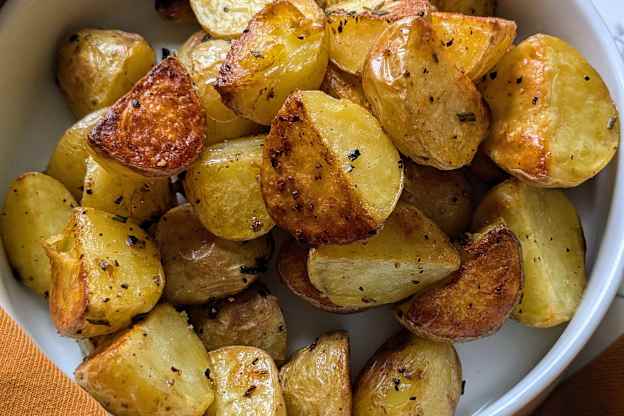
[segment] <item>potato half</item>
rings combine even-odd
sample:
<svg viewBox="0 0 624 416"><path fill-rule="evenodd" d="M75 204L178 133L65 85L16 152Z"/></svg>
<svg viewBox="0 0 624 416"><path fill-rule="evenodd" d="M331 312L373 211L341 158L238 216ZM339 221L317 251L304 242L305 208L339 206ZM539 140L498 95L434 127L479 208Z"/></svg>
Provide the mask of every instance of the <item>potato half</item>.
<svg viewBox="0 0 624 416"><path fill-rule="evenodd" d="M132 319L151 310L160 298L165 282L157 246L137 224L125 217L112 215L92 208L75 208L62 234L48 240L45 246L52 270L52 283L50 295L50 311L54 324L61 335L78 338L85 338L112 333L128 326Z"/></svg>
<svg viewBox="0 0 624 416"><path fill-rule="evenodd" d="M233 41L232 46L221 68L217 79L216 88L225 104L238 114L263 125L269 125L289 94L298 89L317 90L323 79L328 60L326 33L323 24L305 17L294 5L287 1L281 0L268 5L254 17L240 39Z"/></svg>
<svg viewBox="0 0 624 416"><path fill-rule="evenodd" d="M498 165L509 173L535 186L546 187L574 187L598 174L612 159L619 145L620 127L618 112L601 77L578 51L560 39L551 36L538 34L528 38L504 56L502 60L492 69L481 86L482 92L492 111L492 130L484 146L484 150Z"/></svg>
<svg viewBox="0 0 624 416"><path fill-rule="evenodd" d="M255 239L269 232L274 225L263 200L260 187L259 178L264 140L264 136L256 136L224 142L207 148L196 163L188 171L184 180L186 195L204 226L215 235L225 239L238 241Z"/></svg>
<svg viewBox="0 0 624 416"><path fill-rule="evenodd" d="M369 105L364 94L360 78L341 70L334 64L330 62L327 68L324 79L320 87L321 90L335 98L340 99L347 99L363 107L368 109Z"/></svg>
<svg viewBox="0 0 624 416"><path fill-rule="evenodd" d="M4 204L0 217L0 228L4 247L15 277L37 293L48 297L51 284L51 268L42 243L47 239L62 232L72 212L72 208L79 206L67 189L57 180L44 174L36 172L31 172L21 175L12 182L5 196Z"/></svg>
<svg viewBox="0 0 624 416"><path fill-rule="evenodd" d="M475 214L473 229L479 229L486 225L504 222L519 239L522 247L522 257L525 282L522 299L514 311L513 317L526 325L537 327L551 327L570 320L573 316L581 300L586 283L585 258L585 243L581 224L574 207L562 191L535 188L513 179L504 182L491 190L482 201Z"/></svg>
<svg viewBox="0 0 624 416"><path fill-rule="evenodd" d="M287 410L288 416L351 416L351 407L352 397L350 375L350 347L347 332L339 331L322 335L312 344L296 352L280 370L280 378Z"/></svg>
<svg viewBox="0 0 624 416"><path fill-rule="evenodd" d="M377 40L364 67L363 76L363 88L373 112L400 151L418 163L435 167L442 170L450 170L459 168L470 163L487 132L489 124L488 110L472 81L457 68L442 52L442 48L432 26L426 19L413 17L401 20L391 25Z"/></svg>
<svg viewBox="0 0 624 416"><path fill-rule="evenodd" d="M75 371L76 381L103 405L106 409L119 416L202 416L214 399L214 392L207 352L199 339L187 322L185 314L177 312L173 307L167 304L160 304L145 319L103 345L98 346L94 354L88 357Z"/></svg>
<svg viewBox="0 0 624 416"><path fill-rule="evenodd" d="M271 295L263 285L258 284L243 292L225 299L194 307L189 309L190 320L204 344L209 351L227 346L240 345L257 347L267 352L278 364L286 360L287 346L287 327L277 297Z"/></svg>
<svg viewBox="0 0 624 416"><path fill-rule="evenodd" d="M495 16L496 0L432 0L431 3L441 11L457 13L465 15L486 16Z"/></svg>
<svg viewBox="0 0 624 416"><path fill-rule="evenodd" d="M176 22L190 23L196 21L195 16L190 4L190 0L155 0L155 9L162 18L169 21Z"/></svg>
<svg viewBox="0 0 624 416"><path fill-rule="evenodd" d="M205 416L287 416L281 387L279 382L278 371L271 357L265 352L257 348L245 346L231 346L221 348L209 353L211 370L210 377L214 380L216 387L215 399Z"/></svg>
<svg viewBox="0 0 624 416"><path fill-rule="evenodd" d="M279 226L287 230L301 242L313 244L344 244L368 237L376 232L391 213L397 201L403 186L403 169L399 154L375 118L362 107L347 100L337 100L320 91L299 91L289 97L280 111L265 142L261 174L262 193L270 214Z"/></svg>
<svg viewBox="0 0 624 416"><path fill-rule="evenodd" d="M161 218L156 231L156 236L160 249L163 265L167 279L163 295L171 302L177 304L199 304L233 295L245 289L255 281L258 275L266 271L268 262L271 256L273 245L270 235L245 242L236 242L224 240L206 230L189 204L184 204L172 209Z"/></svg>
<svg viewBox="0 0 624 416"><path fill-rule="evenodd" d="M505 225L493 225L473 236L461 246L462 266L445 285L433 288L398 306L396 310L396 316L403 325L418 336L438 341L461 342L473 340L493 334L503 325L520 299L523 285L522 262L520 244L515 235Z"/></svg>
<svg viewBox="0 0 624 416"><path fill-rule="evenodd" d="M388 340L372 357L360 374L354 391L353 402L353 416L360 416L450 416L454 415L462 390L462 373L459 358L452 344L420 339L406 332L401 332Z"/></svg>
<svg viewBox="0 0 624 416"><path fill-rule="evenodd" d="M65 96L72 111L77 118L81 118L90 113L110 105L131 89L134 84L149 71L155 61L155 54L153 49L140 35L116 30L83 29L65 38L58 51L57 62L57 77L59 85Z"/></svg>
<svg viewBox="0 0 624 416"><path fill-rule="evenodd" d="M92 156L109 171L117 171L128 176L159 177L173 176L189 167L197 158L203 149L205 132L205 114L191 78L184 66L173 56L162 61L143 78L125 95L115 103L88 136L88 142Z"/></svg>

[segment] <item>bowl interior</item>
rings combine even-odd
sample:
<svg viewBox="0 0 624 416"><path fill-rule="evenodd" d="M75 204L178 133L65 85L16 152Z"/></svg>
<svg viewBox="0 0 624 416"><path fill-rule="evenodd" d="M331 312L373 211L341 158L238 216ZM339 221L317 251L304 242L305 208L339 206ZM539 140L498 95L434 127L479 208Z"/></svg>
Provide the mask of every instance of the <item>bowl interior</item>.
<svg viewBox="0 0 624 416"><path fill-rule="evenodd" d="M159 52L161 47L176 48L198 27L162 22L154 12L152 1L131 2L122 0L59 0L52 2L30 0L8 1L0 13L0 54L5 60L5 65L0 66L0 89L3 93L0 104L0 193L4 191L14 177L27 170L43 170L58 138L74 122L54 81L54 57L56 45L62 35L84 26L121 29L142 34ZM522 380L551 349L565 328L543 330L529 329L510 320L499 333L487 339L458 346L466 382L465 393L460 402L459 415L486 414L520 407L524 396L505 394ZM602 74L618 102L622 103L621 81L609 55L617 52L608 50L604 29L591 5L571 0L563 7L557 2L544 2L540 0L500 0L500 15L517 20L521 37L540 31L559 36L576 46ZM265 281L282 302L288 324L291 350L309 343L321 332L340 328L348 330L351 334L353 375L357 374L367 359L384 340L398 329L388 309L384 308L352 316L341 316L320 312L289 294L272 275ZM21 323L53 361L69 375L82 359L75 341L59 338L51 324L45 302L30 293L13 279L4 255L0 253L0 304ZM569 193L580 211L588 245L588 267L592 270L599 250L607 245L621 254L621 244L603 240L614 189L616 173L621 162L615 160L601 175ZM587 293L602 292L603 312L611 298L614 275L612 271L607 273L593 273ZM579 326L568 336L571 325L557 345L569 346L579 344L579 332L590 330L588 326ZM590 318L576 316L587 324Z"/></svg>

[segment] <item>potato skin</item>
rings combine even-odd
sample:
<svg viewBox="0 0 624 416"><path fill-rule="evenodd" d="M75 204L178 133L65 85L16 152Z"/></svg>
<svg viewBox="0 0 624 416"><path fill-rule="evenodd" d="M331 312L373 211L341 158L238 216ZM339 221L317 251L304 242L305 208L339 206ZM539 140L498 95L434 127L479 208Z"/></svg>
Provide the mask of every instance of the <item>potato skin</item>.
<svg viewBox="0 0 624 416"><path fill-rule="evenodd" d="M375 119L364 109L348 100L337 100L319 91L298 91L288 98L273 123L264 147L261 174L262 193L268 210L275 223L290 232L300 242L312 244L345 244L368 237L377 231L392 211L399 197L403 183L403 170L398 153ZM334 131L344 131L343 135L335 135Z"/></svg>
<svg viewBox="0 0 624 416"><path fill-rule="evenodd" d="M572 318L582 298L586 283L585 258L585 243L581 224L575 208L562 191L536 188L523 183L516 179L510 179L493 188L485 197L477 209L473 223L473 229L477 230L485 226L504 222L519 239L522 247L522 259L525 282L522 299L513 312L513 318L528 326L537 327L552 327L568 321Z"/></svg>
<svg viewBox="0 0 624 416"><path fill-rule="evenodd" d="M350 375L350 347L347 333L343 331L335 331L321 336L311 345L296 352L280 370L280 378L287 410L288 416L351 416L352 398Z"/></svg>
<svg viewBox="0 0 624 416"><path fill-rule="evenodd" d="M487 132L489 121L488 110L474 84L440 51L441 46L430 23L425 18L404 18L388 27L377 40L371 51L363 71L363 88L372 110L399 150L416 162L443 170L457 169L470 163Z"/></svg>
<svg viewBox="0 0 624 416"><path fill-rule="evenodd" d="M204 111L190 76L182 64L174 57L168 57L157 65L126 94L116 102L91 132L88 137L91 155L108 170L120 172L129 176L136 175L146 177L167 177L172 176L188 168L197 158L203 149L206 123Z"/></svg>
<svg viewBox="0 0 624 416"><path fill-rule="evenodd" d="M67 189L57 180L44 174L36 172L31 172L21 175L12 182L5 196L4 204L0 217L0 230L6 254L15 276L27 286L40 295L48 297L51 283L51 268L42 244L47 239L61 232L69 218L73 208L79 206Z"/></svg>
<svg viewBox="0 0 624 416"><path fill-rule="evenodd" d="M87 28L68 36L62 43L58 51L57 62L57 79L70 107L76 118L81 118L90 113L110 105L132 88L134 84L150 70L155 60L155 54L152 48L140 35L116 30L100 30Z"/></svg>
<svg viewBox="0 0 624 416"><path fill-rule="evenodd" d="M432 0L431 3L441 11L457 13L466 15L483 16L495 16L496 0Z"/></svg>
<svg viewBox="0 0 624 416"><path fill-rule="evenodd" d="M353 416L451 416L455 414L455 410L461 394L462 377L461 364L452 344L420 339L404 331L391 338L374 354L360 374L354 390L353 403L354 407Z"/></svg>
<svg viewBox="0 0 624 416"><path fill-rule="evenodd" d="M360 78L341 70L334 64L330 62L327 68L324 79L320 87L321 90L333 97L339 99L347 99L369 110L369 105L364 94Z"/></svg>
<svg viewBox="0 0 624 416"><path fill-rule="evenodd" d="M619 145L620 127L618 112L601 77L578 51L560 39L547 35L537 34L527 39L505 55L485 79L480 88L492 111L492 131L484 145L484 150L499 166L512 175L535 186L560 188L576 186L598 174L612 159Z"/></svg>
<svg viewBox="0 0 624 416"><path fill-rule="evenodd" d="M187 322L185 314L177 312L173 307L167 304L161 304L148 314L145 319L103 344L75 370L75 380L107 409L118 416L202 416L213 400L214 392L207 352L199 339Z"/></svg>

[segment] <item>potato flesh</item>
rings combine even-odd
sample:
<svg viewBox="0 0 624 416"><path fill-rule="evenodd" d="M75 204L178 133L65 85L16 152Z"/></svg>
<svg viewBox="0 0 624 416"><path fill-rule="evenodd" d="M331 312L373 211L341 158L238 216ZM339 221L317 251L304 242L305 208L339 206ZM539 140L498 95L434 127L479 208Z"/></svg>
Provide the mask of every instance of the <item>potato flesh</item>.
<svg viewBox="0 0 624 416"><path fill-rule="evenodd" d="M485 16L495 16L496 0L432 0L432 4L437 7L440 11L457 13L466 15Z"/></svg>
<svg viewBox="0 0 624 416"><path fill-rule="evenodd" d="M117 337L110 345L98 348L95 354L91 356L78 367L75 373L76 381L100 402L107 409L118 416L174 416L202 416L213 401L214 395L213 382L206 376L210 374L208 354L198 337L187 323L186 317L167 304L163 304L156 307L145 319Z"/></svg>
<svg viewBox="0 0 624 416"><path fill-rule="evenodd" d="M10 265L13 269L16 278L40 295L48 296L51 284L51 268L46 254L42 244L47 239L61 232L72 213L72 208L78 205L67 189L57 180L44 174L32 172L24 174L13 181L6 194L0 220L1 235Z"/></svg>
<svg viewBox="0 0 624 416"><path fill-rule="evenodd" d="M247 0L243 1L225 0L191 0L191 5L198 20L203 29L214 37L230 39L235 38L241 35L254 15L271 2L268 0Z"/></svg>
<svg viewBox="0 0 624 416"><path fill-rule="evenodd" d="M364 94L361 81L358 77L341 70L331 62L328 66L323 82L320 89L332 97L339 99L347 99L363 107L368 109L368 103Z"/></svg>

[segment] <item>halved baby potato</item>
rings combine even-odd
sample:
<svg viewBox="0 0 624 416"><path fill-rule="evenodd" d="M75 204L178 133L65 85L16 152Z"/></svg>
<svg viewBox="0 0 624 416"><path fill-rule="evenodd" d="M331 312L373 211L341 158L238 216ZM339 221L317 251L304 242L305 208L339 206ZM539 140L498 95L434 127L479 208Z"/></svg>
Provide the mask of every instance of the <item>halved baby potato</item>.
<svg viewBox="0 0 624 416"><path fill-rule="evenodd" d="M597 175L612 159L619 145L620 127L618 112L609 94L609 90L598 73L577 50L562 40L551 36L539 34L528 38L504 56L500 62L493 68L481 85L481 90L492 111L492 130L484 145L484 150L499 166L512 175L535 186L546 187L574 187Z"/></svg>
<svg viewBox="0 0 624 416"><path fill-rule="evenodd" d="M492 225L474 235L461 246L462 266L446 284L431 289L398 306L396 312L397 319L409 330L419 336L438 341L461 342L473 340L493 334L503 325L520 299L523 287L522 258L520 244L515 235L505 225Z"/></svg>
<svg viewBox="0 0 624 416"><path fill-rule="evenodd" d="M91 208L75 208L62 234L51 238L46 242L45 247L52 269L52 283L50 295L50 311L54 324L61 335L77 338L85 338L112 333L128 326L135 317L150 311L158 301L163 290L165 279L157 246L137 224L127 218L110 214Z"/></svg>
<svg viewBox="0 0 624 416"><path fill-rule="evenodd" d="M495 16L496 0L432 0L431 3L441 11L457 13L465 15L484 16Z"/></svg>
<svg viewBox="0 0 624 416"><path fill-rule="evenodd" d="M374 354L360 374L353 394L353 416L404 416L408 415L431 416L453 416L462 391L462 372L459 358L452 344L420 339L404 331L391 338Z"/></svg>
<svg viewBox="0 0 624 416"><path fill-rule="evenodd" d="M475 214L473 229L479 229L487 225L504 222L519 239L522 247L522 259L525 282L522 299L513 312L513 318L527 325L537 327L552 327L571 320L582 298L586 282L585 259L585 243L581 224L575 208L562 191L535 188L511 178L491 190L482 201Z"/></svg>
<svg viewBox="0 0 624 416"><path fill-rule="evenodd" d="M346 245L323 245L311 249L308 257L307 270L311 283L333 303L347 307L373 306L397 302L419 292L446 277L459 268L460 260L458 252L450 243L447 236L429 219L413 206L399 202L379 233L367 240Z"/></svg>
<svg viewBox="0 0 624 416"><path fill-rule="evenodd" d="M444 170L457 169L470 163L487 132L489 124L488 110L472 81L458 69L452 61L441 51L443 47L436 36L432 25L424 18L411 17L403 19L391 25L377 40L364 67L363 76L363 88L373 112L400 151L418 163Z"/></svg>
<svg viewBox="0 0 624 416"><path fill-rule="evenodd" d="M216 84L216 88L225 104L239 115L263 125L269 125L289 94L298 89L317 90L323 79L328 60L326 33L323 24L305 17L299 9L288 1L280 0L268 5L253 17L246 30L240 38L232 42L232 46L220 70Z"/></svg>
<svg viewBox="0 0 624 416"><path fill-rule="evenodd" d="M187 322L185 314L177 312L173 307L167 304L161 304L148 314L146 318L128 330L100 345L96 349L75 371L75 380L108 410L118 416L176 415L193 416L202 416L214 400L214 388L210 377L211 373L207 352L199 339Z"/></svg>
<svg viewBox="0 0 624 416"><path fill-rule="evenodd" d="M160 177L172 176L188 168L199 156L204 146L205 126L205 114L189 73L176 57L168 57L157 65L126 94L113 105L88 136L88 142L92 156L109 171L117 171L127 176Z"/></svg>
<svg viewBox="0 0 624 416"><path fill-rule="evenodd" d="M191 22L195 21L195 16L190 4L190 0L155 0L155 8L159 15L166 20L177 22Z"/></svg>
<svg viewBox="0 0 624 416"><path fill-rule="evenodd" d="M161 218L156 230L156 237L160 250L164 269L167 280L164 291L165 298L175 304L198 304L226 297L240 292L252 284L260 273L267 271L267 264L271 256L273 244L269 235L246 242L238 242L223 240L206 230L189 204L174 207Z"/></svg>
<svg viewBox="0 0 624 416"><path fill-rule="evenodd" d="M288 415L293 416L351 416L352 398L350 375L350 350L348 333L341 331L321 335L312 345L301 349L294 354L286 364L282 366L279 373Z"/></svg>
<svg viewBox="0 0 624 416"><path fill-rule="evenodd" d="M278 371L271 357L265 352L257 348L245 346L231 346L218 349L209 353L210 363L210 378L214 381L216 388L215 399L205 416L286 416L286 409L281 387L279 381Z"/></svg>
<svg viewBox="0 0 624 416"><path fill-rule="evenodd" d="M251 240L267 234L275 224L269 215L261 194L259 174L265 137L261 136L253 136L229 141L211 146L205 150L198 161L188 170L184 180L184 187L187 198L191 203L203 225L212 233L224 239L238 241Z"/></svg>
<svg viewBox="0 0 624 416"><path fill-rule="evenodd" d="M90 113L110 105L131 89L134 84L150 70L155 61L155 54L153 49L140 35L116 30L103 30L86 28L72 34L65 38L59 49L57 59L57 77L59 85L65 96L72 111L77 118L81 118Z"/></svg>
<svg viewBox="0 0 624 416"><path fill-rule="evenodd" d="M15 277L37 293L47 297L51 286L51 268L43 246L45 240L62 232L72 213L72 208L79 206L68 190L57 180L44 174L36 172L30 172L22 175L12 182L6 194L2 211L0 215L0 229L8 260L12 268Z"/></svg>
<svg viewBox="0 0 624 416"><path fill-rule="evenodd" d="M208 351L227 346L240 345L257 347L267 352L278 364L286 360L287 346L287 327L277 297L271 295L264 286L258 284L239 294L224 299L193 307L188 310L191 322Z"/></svg>
<svg viewBox="0 0 624 416"><path fill-rule="evenodd" d="M328 65L325 77L320 87L321 90L333 97L339 99L347 99L363 107L368 109L369 105L363 91L361 79L358 77L341 70L334 64L330 62Z"/></svg>
<svg viewBox="0 0 624 416"><path fill-rule="evenodd" d="M347 100L337 100L320 91L298 91L289 97L275 119L265 143L261 173L262 193L270 214L277 224L291 233L301 242L313 244L344 244L369 237L379 229L392 211L400 195L403 184L403 169L399 154L375 118L362 107Z"/></svg>

